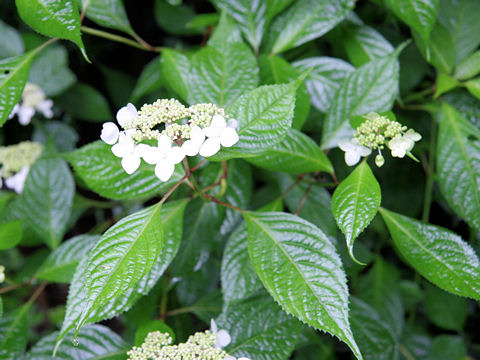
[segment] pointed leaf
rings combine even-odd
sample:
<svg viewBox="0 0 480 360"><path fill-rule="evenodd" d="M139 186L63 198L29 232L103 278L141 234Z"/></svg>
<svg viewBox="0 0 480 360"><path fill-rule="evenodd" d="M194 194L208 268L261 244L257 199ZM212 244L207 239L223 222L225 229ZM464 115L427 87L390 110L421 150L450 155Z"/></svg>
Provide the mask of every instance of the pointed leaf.
<svg viewBox="0 0 480 360"><path fill-rule="evenodd" d="M180 96L183 100L187 101L189 94L189 87L188 78L191 74L191 64L189 58L185 55L177 51L167 48L162 51L161 60L161 64L162 74L166 81L169 88L174 92Z"/></svg>
<svg viewBox="0 0 480 360"><path fill-rule="evenodd" d="M381 202L381 189L370 168L366 162L362 161L348 177L342 181L335 191L332 197L332 210L337 223L339 227L345 236L349 253L352 259L358 263L362 264L354 257L353 248L354 241L373 219L377 212Z"/></svg>
<svg viewBox="0 0 480 360"><path fill-rule="evenodd" d="M480 50L477 51L460 63L456 68L454 74L455 78L459 80L465 80L475 76L480 73Z"/></svg>
<svg viewBox="0 0 480 360"><path fill-rule="evenodd" d="M86 15L89 19L98 24L105 27L122 31L133 36L135 33L131 26L126 13L122 0L82 0L83 8L87 7Z"/></svg>
<svg viewBox="0 0 480 360"><path fill-rule="evenodd" d="M160 58L156 57L145 66L133 90L130 98L132 102L136 102L141 98L152 93L152 92L161 88L163 83L161 73L161 67Z"/></svg>
<svg viewBox="0 0 480 360"><path fill-rule="evenodd" d="M0 224L0 251L3 250L9 249L14 247L21 241L23 233L22 226L22 220L15 220Z"/></svg>
<svg viewBox="0 0 480 360"><path fill-rule="evenodd" d="M408 263L427 279L439 287L454 294L480 300L480 261L473 249L456 234L442 227L422 223L418 221L381 208L380 212L385 221L396 246Z"/></svg>
<svg viewBox="0 0 480 360"><path fill-rule="evenodd" d="M478 99L480 99L480 78L476 78L471 80L470 80L465 83L465 87L467 88L470 93Z"/></svg>
<svg viewBox="0 0 480 360"><path fill-rule="evenodd" d="M248 246L250 255L254 268L267 290L286 312L292 314L304 322L317 329L325 331L337 337L349 346L358 359L362 357L351 332L348 317L348 289L340 258L336 252L335 248L325 234L313 225L291 214L270 212L266 213L245 212L244 216L248 227Z"/></svg>
<svg viewBox="0 0 480 360"><path fill-rule="evenodd" d="M4 314L4 316L0 318L0 359L22 359L28 340L27 332L28 330L29 310L30 312L31 303L27 303L17 310L13 312Z"/></svg>

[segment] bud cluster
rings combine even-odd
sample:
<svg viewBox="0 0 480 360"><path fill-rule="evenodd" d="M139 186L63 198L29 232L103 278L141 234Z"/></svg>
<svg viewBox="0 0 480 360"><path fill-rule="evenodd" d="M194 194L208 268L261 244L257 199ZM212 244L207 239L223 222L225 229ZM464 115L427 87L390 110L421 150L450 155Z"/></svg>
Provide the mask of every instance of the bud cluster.
<svg viewBox="0 0 480 360"><path fill-rule="evenodd" d="M52 99L47 99L45 94L40 87L32 83L27 82L23 91L20 103L16 104L9 116L9 119L17 115L19 123L25 126L29 124L36 111L40 112L47 118L53 118L53 113L52 109L53 103Z"/></svg>

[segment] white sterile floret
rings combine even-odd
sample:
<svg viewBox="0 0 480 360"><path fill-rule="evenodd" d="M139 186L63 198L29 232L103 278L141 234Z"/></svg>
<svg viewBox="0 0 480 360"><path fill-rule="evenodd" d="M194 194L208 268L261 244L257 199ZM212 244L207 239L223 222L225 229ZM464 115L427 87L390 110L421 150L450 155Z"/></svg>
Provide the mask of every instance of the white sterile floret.
<svg viewBox="0 0 480 360"><path fill-rule="evenodd" d="M185 141L181 146L186 156L196 156L199 152L200 148L203 144L205 140L205 135L201 128L198 126L193 126L190 133L190 139Z"/></svg>
<svg viewBox="0 0 480 360"><path fill-rule="evenodd" d="M200 148L199 153L202 156L207 157L211 156L215 154L220 150L220 146L229 147L233 146L239 139L238 135L235 129L238 123L235 119L230 120L228 124L226 122L224 117L218 114L213 116L210 126L203 129L204 134L208 137Z"/></svg>
<svg viewBox="0 0 480 360"><path fill-rule="evenodd" d="M211 319L211 326L210 331L214 334L216 335L216 342L215 346L218 347L222 348L226 346L231 342L231 338L228 332L224 329L218 330L217 326L214 320L215 319Z"/></svg>
<svg viewBox="0 0 480 360"><path fill-rule="evenodd" d="M19 194L23 192L25 181L29 171L29 167L28 166L24 166L23 168L14 175L5 179L5 186L13 190L17 193Z"/></svg>
<svg viewBox="0 0 480 360"><path fill-rule="evenodd" d="M140 152L137 148L133 139L125 133L121 132L119 136L118 143L112 146L112 151L115 156L122 158L121 164L123 168L127 173L127 174L131 174L137 170L141 162L140 157L141 157Z"/></svg>
<svg viewBox="0 0 480 360"><path fill-rule="evenodd" d="M407 138L406 138L402 135L396 135L393 139L389 141L388 145L391 150L391 153L392 157L396 157L403 158L406 154L406 153L412 149L414 142Z"/></svg>
<svg viewBox="0 0 480 360"><path fill-rule="evenodd" d="M420 140L421 140L422 136L418 133L413 130L414 129L409 129L403 136L404 140L409 142L409 145L407 149L407 152L412 150L415 143L416 142Z"/></svg>
<svg viewBox="0 0 480 360"><path fill-rule="evenodd" d="M104 123L102 129L100 137L104 142L110 145L112 145L116 143L119 137L120 133L120 131L116 124L112 122L106 122L108 123Z"/></svg>
<svg viewBox="0 0 480 360"><path fill-rule="evenodd" d="M147 163L156 165L155 168L155 173L158 178L164 182L170 179L174 171L176 164L182 161L185 155L182 149L177 146L172 146L172 141L168 136L162 135L158 140L158 146L156 147L143 144L139 144L140 154Z"/></svg>
<svg viewBox="0 0 480 360"><path fill-rule="evenodd" d="M339 148L345 152L345 161L347 165L352 166L358 163L361 157L369 156L372 150L364 146L358 144L358 141L355 137L351 140L341 140L338 144Z"/></svg>
<svg viewBox="0 0 480 360"><path fill-rule="evenodd" d="M117 120L120 125L120 126L124 127L127 123L133 120L138 114L136 107L133 104L129 103L127 105L123 107L117 112L116 117Z"/></svg>
<svg viewBox="0 0 480 360"><path fill-rule="evenodd" d="M9 119L16 115L18 116L18 120L21 125L25 126L29 124L36 110L40 112L47 118L52 118L53 116L52 105L53 107L53 101L50 99L46 99L45 93L43 91L40 87L36 85L31 83L27 83L22 94L21 102L20 104L16 104L9 116Z"/></svg>

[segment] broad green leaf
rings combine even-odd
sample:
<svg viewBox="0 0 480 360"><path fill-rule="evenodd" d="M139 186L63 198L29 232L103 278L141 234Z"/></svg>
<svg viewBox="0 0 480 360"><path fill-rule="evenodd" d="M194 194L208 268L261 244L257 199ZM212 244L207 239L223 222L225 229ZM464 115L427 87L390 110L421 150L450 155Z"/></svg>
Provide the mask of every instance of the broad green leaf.
<svg viewBox="0 0 480 360"><path fill-rule="evenodd" d="M29 82L36 84L44 91L47 97L59 95L76 82L76 77L74 73L72 73L68 67L68 53L64 47L57 45L52 45L40 52L36 57L31 66L29 77Z"/></svg>
<svg viewBox="0 0 480 360"><path fill-rule="evenodd" d="M69 125L63 121L50 121L45 124L43 128L36 128L32 136L32 141L43 143L45 146L51 140L56 150L60 152L64 152L73 151L75 148L75 146L79 139L78 133Z"/></svg>
<svg viewBox="0 0 480 360"><path fill-rule="evenodd" d="M354 1L350 0L299 0L274 20L270 30L272 34L271 48L273 53L276 54L295 47L321 36L327 32L344 19L347 14L354 6Z"/></svg>
<svg viewBox="0 0 480 360"><path fill-rule="evenodd" d="M468 91L457 91L449 93L442 97L446 102L457 110L468 122L472 124L478 128L480 128L480 101L468 93Z"/></svg>
<svg viewBox="0 0 480 360"><path fill-rule="evenodd" d="M328 112L323 126L322 145L323 148L331 148L337 146L339 140L349 137L353 134L353 130L350 125L349 118L355 115L362 115L372 111L383 112L390 109L398 92L399 68L397 57L399 49L388 56L376 59L364 65L351 73L344 81L336 93Z"/></svg>
<svg viewBox="0 0 480 360"><path fill-rule="evenodd" d="M480 73L480 49L470 56L458 64L458 65L455 69L454 74L455 78L459 80L465 80L473 77Z"/></svg>
<svg viewBox="0 0 480 360"><path fill-rule="evenodd" d="M386 3L400 19L408 25L414 30L421 34L425 42L428 43L429 36L435 24L439 7L439 0L385 0Z"/></svg>
<svg viewBox="0 0 480 360"><path fill-rule="evenodd" d="M271 56L261 55L259 58L260 74L261 84L277 84L288 83L299 78L302 73L285 60L277 56ZM294 117L292 121L292 127L300 130L307 119L310 109L310 97L306 85L302 83L297 89L295 102Z"/></svg>
<svg viewBox="0 0 480 360"><path fill-rule="evenodd" d="M28 335L27 337L29 314L31 305L30 301L18 309L12 312L4 314L0 319L0 359L4 360L15 359L22 359L28 340Z"/></svg>
<svg viewBox="0 0 480 360"><path fill-rule="evenodd" d="M260 295L239 304L235 304L225 309L217 320L217 325L221 328L227 330L233 341L226 347L226 351L231 355L237 357L242 356L257 360L273 360L288 359L295 346L301 330L301 323L294 318L288 315L267 295Z"/></svg>
<svg viewBox="0 0 480 360"><path fill-rule="evenodd" d="M351 323L354 336L359 345L363 355L368 359L375 360L394 359L398 359L398 340L394 331L391 327L380 315L375 309L356 297L351 297Z"/></svg>
<svg viewBox="0 0 480 360"><path fill-rule="evenodd" d="M82 313L76 325L77 330L88 321L92 314L111 302L115 297L133 287L149 273L157 259L165 243L161 218L161 203L152 206L137 212L122 219L105 232L89 253L87 262L85 267L83 288L86 293L86 297L82 307Z"/></svg>
<svg viewBox="0 0 480 360"><path fill-rule="evenodd" d="M148 63L143 69L133 90L130 98L132 102L136 102L141 98L161 88L162 84L161 67L160 59L158 56Z"/></svg>
<svg viewBox="0 0 480 360"><path fill-rule="evenodd" d="M366 162L362 161L348 177L342 181L335 191L332 197L332 208L333 214L339 227L345 236L349 253L352 259L358 263L364 265L357 260L354 255L353 248L354 241L373 219L377 212L381 202L381 189L370 168Z"/></svg>
<svg viewBox="0 0 480 360"><path fill-rule="evenodd" d="M100 236L92 235L78 235L64 242L52 252L38 270L35 277L41 279L48 280L53 282L70 283L74 274L76 268L78 264L87 254Z"/></svg>
<svg viewBox="0 0 480 360"><path fill-rule="evenodd" d="M438 98L441 95L455 88L459 85L459 82L454 78L449 75L443 73L439 73L437 77L436 83L436 87L435 91L434 98Z"/></svg>
<svg viewBox="0 0 480 360"><path fill-rule="evenodd" d="M82 328L79 333L75 343L71 341L67 341L61 344L57 350L55 357L52 357L52 351L55 346L58 332L54 332L40 339L30 350L26 356L26 360L49 360L54 359L77 360L120 359L125 359L125 354L131 347L116 333L106 326L100 325L90 325ZM73 330L68 334L73 337Z"/></svg>
<svg viewBox="0 0 480 360"><path fill-rule="evenodd" d="M305 79L305 83L310 94L312 105L322 112L327 112L332 102L336 92L345 78L354 70L354 67L348 63L340 59L325 57L313 57L297 61L292 64L295 67L303 71L311 70Z"/></svg>
<svg viewBox="0 0 480 360"><path fill-rule="evenodd" d="M425 224L418 221L380 208L380 212L385 221L396 246L403 258L424 277L442 289L457 295L476 299L480 299L480 261L473 249L456 234L446 229L433 225Z"/></svg>
<svg viewBox="0 0 480 360"><path fill-rule="evenodd" d="M113 117L108 103L103 94L93 87L83 83L77 83L66 92L61 95L58 101L65 111L74 117L84 120L94 122L98 122L111 121ZM84 105L88 103L88 107Z"/></svg>
<svg viewBox="0 0 480 360"><path fill-rule="evenodd" d="M343 40L344 42L345 49L352 64L357 67L361 66L377 58L385 56L393 52L394 50L393 46L377 31L373 28L369 26L363 25L361 26L354 25L345 27Z"/></svg>
<svg viewBox="0 0 480 360"><path fill-rule="evenodd" d="M217 289L202 297L195 302L192 306L192 313L206 323L209 324L211 320L215 318L220 315L223 306L222 295L220 289Z"/></svg>
<svg viewBox="0 0 480 360"><path fill-rule="evenodd" d="M207 44L221 52L232 43L242 43L243 41L242 36L240 31L234 22L226 12L222 12L219 22L208 41Z"/></svg>
<svg viewBox="0 0 480 360"><path fill-rule="evenodd" d="M442 109L439 129L437 149L437 171L440 190L446 199L449 205L471 226L478 230L480 230L480 188L479 180L480 176L480 131L463 118L455 109L444 102Z"/></svg>
<svg viewBox="0 0 480 360"><path fill-rule="evenodd" d="M18 12L23 21L39 33L46 36L51 37L69 40L73 41L81 50L86 59L85 48L81 38L80 25L80 18L74 1L66 0L15 0Z"/></svg>
<svg viewBox="0 0 480 360"><path fill-rule="evenodd" d="M171 49L163 49L161 56L161 66L162 74L167 83L168 87L175 93L179 95L183 100L188 101L189 89L188 77L191 73L191 64L189 59L186 55Z"/></svg>
<svg viewBox="0 0 480 360"><path fill-rule="evenodd" d="M267 1L263 0L258 1L242 0L215 0L216 4L226 11L236 22L239 28L247 40L257 53L261 43L267 20L266 14L267 8Z"/></svg>
<svg viewBox="0 0 480 360"><path fill-rule="evenodd" d="M36 51L34 50L22 55L8 58L0 61L0 127L4 124L14 107L19 102L28 77L30 67Z"/></svg>
<svg viewBox="0 0 480 360"><path fill-rule="evenodd" d="M133 36L135 33L131 26L126 13L122 0L82 0L83 8L87 7L86 15L89 19L102 26L122 31Z"/></svg>
<svg viewBox="0 0 480 360"><path fill-rule="evenodd" d="M178 250L182 236L183 218L183 213L186 204L185 200L163 204L161 211L161 217L165 242L159 255L150 272L144 277L134 286L127 289L122 293L120 293L104 306L95 310L85 322L88 323L96 322L113 317L127 310L143 296L149 293L174 258ZM59 344L65 336L68 331L75 327L82 313L84 303L87 295L84 289L85 273L87 264L89 257L84 257L77 267L72 281L70 286L65 317L61 330L58 336L57 344Z"/></svg>
<svg viewBox="0 0 480 360"><path fill-rule="evenodd" d="M248 230L248 244L249 252L254 268L267 290L286 312L292 314L304 322L317 329L325 331L337 337L348 345L358 359L363 359L354 339L350 328L348 316L348 289L340 258L336 252L335 248L326 235L313 225L299 217L289 214L272 212L262 213L244 212Z"/></svg>
<svg viewBox="0 0 480 360"><path fill-rule="evenodd" d="M252 157L264 150L268 149L276 144L284 138L290 129L294 112L295 100L295 92L296 88L294 84L286 85L265 85L257 88L241 96L237 101L227 108L226 113L238 121L238 126L236 130L239 136L239 140L235 145L230 148L224 148L216 155L211 159L218 160L224 160L237 157Z"/></svg>
<svg viewBox="0 0 480 360"><path fill-rule="evenodd" d="M440 0L438 18L439 22L447 28L451 36L454 45L451 50L454 53L455 63L458 64L472 53L477 48L480 43L480 38L477 36L480 31L480 23L478 19L480 16L480 8L476 0Z"/></svg>
<svg viewBox="0 0 480 360"><path fill-rule="evenodd" d="M480 77L468 81L465 83L465 87L467 88L470 93L478 99L480 99Z"/></svg>
<svg viewBox="0 0 480 360"><path fill-rule="evenodd" d="M278 170L284 172L296 174L320 171L331 173L333 172L333 168L328 158L318 145L309 137L303 133L292 128L281 142L277 143L271 148L261 153L256 157L248 158L248 161L256 166L268 169L273 171Z"/></svg>
<svg viewBox="0 0 480 360"><path fill-rule="evenodd" d="M467 352L467 347L464 341L461 336L449 335L440 335L435 338L432 343L430 348L428 360L457 360L468 359Z"/></svg>
<svg viewBox="0 0 480 360"><path fill-rule="evenodd" d="M202 34L202 29L193 28L189 26L190 22L194 19L195 15L194 7L189 4L176 0L155 0L154 16L158 25L169 34L187 35L198 34Z"/></svg>
<svg viewBox="0 0 480 360"><path fill-rule="evenodd" d="M7 222L0 224L0 251L3 250L9 249L14 247L21 241L23 233L22 226L22 220L15 220L13 221Z"/></svg>
<svg viewBox="0 0 480 360"><path fill-rule="evenodd" d="M129 176L121 166L121 162L119 158L115 157L111 151L111 147L101 141L96 141L76 150L68 155L68 160L76 172L82 179L90 189L107 198L116 199L132 199L156 195L163 191L167 190L183 176L183 171L177 165L177 170L168 182L163 182L156 177L154 173L154 167L143 163L138 170Z"/></svg>
<svg viewBox="0 0 480 360"><path fill-rule="evenodd" d="M440 328L446 330L451 330L462 331L464 325L467 317L468 305L467 299L448 293L435 286L428 284L427 288L425 292L424 305L425 311L428 318L431 322Z"/></svg>
<svg viewBox="0 0 480 360"><path fill-rule="evenodd" d="M27 177L22 195L25 203L24 210L24 214L25 220L31 224L34 231L51 249L55 249L63 238L71 212L75 187L74 181L67 164L63 159L57 158L47 158L38 160L31 166Z"/></svg>
<svg viewBox="0 0 480 360"><path fill-rule="evenodd" d="M221 274L222 293L225 305L248 297L263 288L262 284L258 278L254 270L248 253L247 234L247 228L243 222L230 236L227 241L222 259Z"/></svg>
<svg viewBox="0 0 480 360"><path fill-rule="evenodd" d="M266 0L267 6L267 11L266 15L267 15L268 22L270 21L278 14L287 7L294 1L292 0Z"/></svg>
<svg viewBox="0 0 480 360"><path fill-rule="evenodd" d="M20 35L16 29L10 26L4 22L0 20L0 59L14 56L22 54L24 51L24 46L23 41Z"/></svg>

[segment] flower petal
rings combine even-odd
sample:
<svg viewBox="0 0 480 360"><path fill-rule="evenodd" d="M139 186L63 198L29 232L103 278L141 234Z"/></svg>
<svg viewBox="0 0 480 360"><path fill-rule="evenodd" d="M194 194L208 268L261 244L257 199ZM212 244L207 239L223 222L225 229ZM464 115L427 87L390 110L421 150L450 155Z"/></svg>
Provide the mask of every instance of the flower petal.
<svg viewBox="0 0 480 360"><path fill-rule="evenodd" d="M117 120L120 125L120 126L124 127L128 122L134 119L137 115L137 111L135 107L131 104L129 103L128 105L123 107L117 112L116 117Z"/></svg>
<svg viewBox="0 0 480 360"><path fill-rule="evenodd" d="M216 331L217 340L216 344L217 346L222 348L226 346L231 343L231 338L228 332L227 331L222 329L217 332Z"/></svg>
<svg viewBox="0 0 480 360"><path fill-rule="evenodd" d="M198 143L191 139L184 142L181 147L183 152L186 156L194 156L198 154L200 147L202 143Z"/></svg>
<svg viewBox="0 0 480 360"><path fill-rule="evenodd" d="M53 107L53 102L51 99L47 99L42 101L35 107L47 118L52 118L53 116L52 105Z"/></svg>
<svg viewBox="0 0 480 360"><path fill-rule="evenodd" d="M167 161L163 161L156 164L155 169L155 175L161 180L165 182L169 180L174 171L175 165L172 163Z"/></svg>
<svg viewBox="0 0 480 360"><path fill-rule="evenodd" d="M174 164L176 164L180 162L184 159L185 155L185 154L181 147L175 146L173 147L172 147L168 154L168 160L170 161Z"/></svg>
<svg viewBox="0 0 480 360"><path fill-rule="evenodd" d="M205 139L205 135L201 128L198 126L193 126L190 133L190 139L194 142L202 144Z"/></svg>
<svg viewBox="0 0 480 360"><path fill-rule="evenodd" d="M162 153L166 153L166 152L170 151L172 144L172 140L166 135L161 135L158 140L158 147Z"/></svg>
<svg viewBox="0 0 480 360"><path fill-rule="evenodd" d="M338 146L341 150L346 151L350 151L354 149L355 147L355 146L351 141L347 140L343 139L345 140L341 140L338 142Z"/></svg>
<svg viewBox="0 0 480 360"><path fill-rule="evenodd" d="M221 144L222 146L226 147L230 147L237 143L239 139L239 137L235 129L228 127L227 127L222 130L220 138Z"/></svg>
<svg viewBox="0 0 480 360"><path fill-rule="evenodd" d="M208 157L213 155L217 153L220 149L220 138L218 137L213 137L208 139L204 142L200 148L199 153L200 155L204 157Z"/></svg>
<svg viewBox="0 0 480 360"><path fill-rule="evenodd" d="M19 104L15 104L14 108L13 109L8 118L9 119L13 118L17 113L20 107L20 105Z"/></svg>
<svg viewBox="0 0 480 360"><path fill-rule="evenodd" d="M367 147L358 145L356 151L362 156L367 156L371 154L371 149Z"/></svg>
<svg viewBox="0 0 480 360"><path fill-rule="evenodd" d="M229 120L227 126L228 127L235 129L238 127L238 122L237 120L232 118L232 119Z"/></svg>
<svg viewBox="0 0 480 360"><path fill-rule="evenodd" d="M203 131L204 135L210 138L217 137L219 137L221 132L221 129L217 127L211 126L204 128Z"/></svg>
<svg viewBox="0 0 480 360"><path fill-rule="evenodd" d="M360 161L360 154L354 151L348 151L346 152L345 153L345 161L348 166L352 166L356 164Z"/></svg>
<svg viewBox="0 0 480 360"><path fill-rule="evenodd" d="M17 113L19 123L24 126L28 125L30 123L35 111L33 107L25 106L20 106Z"/></svg>
<svg viewBox="0 0 480 360"><path fill-rule="evenodd" d="M112 122L106 122L108 123L104 123L102 129L100 137L104 142L110 145L112 145L117 142L120 132L116 124Z"/></svg>
<svg viewBox="0 0 480 360"><path fill-rule="evenodd" d="M139 166L141 161L139 157L133 154L127 154L127 155L123 157L121 162L123 169L128 173L126 174L131 174L136 170L137 170Z"/></svg>
<svg viewBox="0 0 480 360"><path fill-rule="evenodd" d="M145 162L152 165L156 164L160 161L161 157L161 153L159 149L156 147L151 146L144 144L140 144L135 147L135 151L134 151L137 155L138 156L143 158Z"/></svg>
<svg viewBox="0 0 480 360"><path fill-rule="evenodd" d="M222 129L226 127L226 122L224 117L218 114L217 114L213 116L212 119L210 126L213 127L220 128Z"/></svg>

